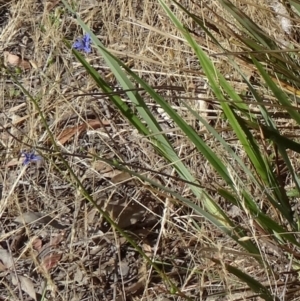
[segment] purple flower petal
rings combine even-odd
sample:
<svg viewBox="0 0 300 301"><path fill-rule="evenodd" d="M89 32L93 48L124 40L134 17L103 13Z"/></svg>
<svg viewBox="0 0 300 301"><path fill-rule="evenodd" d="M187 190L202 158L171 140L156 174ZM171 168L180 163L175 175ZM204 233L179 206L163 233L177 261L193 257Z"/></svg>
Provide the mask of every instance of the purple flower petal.
<svg viewBox="0 0 300 301"><path fill-rule="evenodd" d="M89 45L91 43L91 39L89 34L85 34L82 39L82 40L85 45Z"/></svg>
<svg viewBox="0 0 300 301"><path fill-rule="evenodd" d="M37 162L42 160L41 156L33 154L35 153L33 152L28 152L30 153L22 152L22 154L25 158L23 162L23 165L27 165L32 162Z"/></svg>
<svg viewBox="0 0 300 301"><path fill-rule="evenodd" d="M81 38L79 38L73 43L72 47L77 50L80 51L82 51L86 53L90 53L92 51L91 48L91 39L89 35L90 34L86 34Z"/></svg>
<svg viewBox="0 0 300 301"><path fill-rule="evenodd" d="M73 48L79 51L83 50L83 46L81 41L80 40L76 40L73 45Z"/></svg>

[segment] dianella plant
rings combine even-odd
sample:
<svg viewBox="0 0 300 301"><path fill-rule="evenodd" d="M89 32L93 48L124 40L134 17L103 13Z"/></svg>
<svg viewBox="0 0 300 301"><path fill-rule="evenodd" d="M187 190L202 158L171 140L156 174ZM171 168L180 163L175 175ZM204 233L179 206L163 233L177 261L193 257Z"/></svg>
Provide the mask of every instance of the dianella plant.
<svg viewBox="0 0 300 301"><path fill-rule="evenodd" d="M172 203L185 209L194 234L205 232L211 242L199 242L197 256L213 266L209 279L219 278L213 269L223 271L227 289L223 291L225 295L234 290L248 292L265 300L295 300L299 285L298 274L300 254L299 223L297 204L300 191L300 183L298 174L300 145L296 134L300 124L300 115L297 108L300 82L298 55L292 42L284 44L269 35L230 1L219 0L219 6L227 13L228 22L216 12L211 12L216 18L207 19L200 13L188 11L180 2L158 0L161 7L180 35L181 40L190 48L199 64L199 74L205 82L211 98L207 100L199 99L218 117L216 122L212 122L183 98L179 100L180 106L197 121L197 127L189 122L175 110L170 101L114 55L110 53L82 20L77 15L77 20L86 35L69 46L78 60L84 66L99 88L100 92L107 96L117 109L139 135L143 136L158 156L173 168L174 176L184 187L184 195L172 186L166 187L154 179L146 176L139 170L127 167L126 162L112 161L113 166L122 169L151 186L153 190L166 196ZM187 143L192 146L193 152L201 163L210 174L211 183L201 181L201 174L195 173L186 157L182 157L175 140L163 130L144 98L149 96L161 109ZM110 69L126 99L113 91L112 86L85 60L85 53L91 53L91 47L100 54ZM245 89L239 92L230 79L218 69L217 58L223 58L239 77ZM196 34L182 19L183 15L202 31L214 48L213 52L202 46ZM169 290L185 299L185 294L162 273ZM233 52L218 40L218 35L225 36L239 51ZM296 19L298 17L300 6L297 1L289 1ZM193 273L204 276L206 272L195 266ZM148 263L159 270L154 261L148 258ZM252 77L245 73L245 69L252 71ZM288 126L282 126L283 118Z"/></svg>

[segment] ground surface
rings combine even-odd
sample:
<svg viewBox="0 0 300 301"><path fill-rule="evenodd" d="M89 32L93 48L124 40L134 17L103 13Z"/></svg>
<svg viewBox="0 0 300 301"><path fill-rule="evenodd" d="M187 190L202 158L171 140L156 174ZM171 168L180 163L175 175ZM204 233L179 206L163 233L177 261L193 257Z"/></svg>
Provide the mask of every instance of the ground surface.
<svg viewBox="0 0 300 301"><path fill-rule="evenodd" d="M220 247L241 251L199 216L197 225L189 222L190 211L137 180L104 164L85 157L86 152L96 153L107 159L117 158L138 166L173 175L174 171L155 153L152 147L133 130L105 97L75 96L80 93L98 92L97 88L63 41L65 39L72 43L83 34L81 28L60 1L17 0L13 1L0 1L0 60L12 73L1 67L0 110L0 142L1 160L0 178L2 197L0 204L0 300L43 300L77 300L183 300L183 297L168 295L161 279L130 244L111 229L91 204L85 200L70 180L70 175L61 162L49 150L49 139L37 110L29 98L15 83L19 82L38 102L55 140L61 144L62 151L78 155L64 157L99 206L106 209L150 257L155 258L158 264L187 297L197 300L222 300L237 299L250 294L241 283L206 259L207 255L225 256L227 260L247 269L261 281L272 282L248 259L241 253L220 253ZM77 0L72 4L82 19L108 48L153 86L178 86L177 91L166 89L159 90L188 122L197 128L194 118L181 108L178 99L184 96L193 108L199 109L198 97L211 97L195 57L155 0L140 1L130 0ZM145 96L147 102L168 134L174 146L206 189L222 184L199 154L195 154L192 147L173 127L157 107ZM239 6L269 33L283 40L286 36L268 3L251 0L251 5L236 1ZM183 1L188 10L200 16L204 16L222 26L212 12L216 12L226 18L217 1L208 1L207 6L193 4L193 1ZM193 33L199 44L212 55L219 49L209 41L203 31L180 11L173 8ZM101 58L94 50L85 57L114 88L117 84ZM227 64L226 57L217 57L215 61L216 67L231 78L232 82L241 93L246 91L238 76ZM188 197L190 193L184 184L174 179L147 172L148 176ZM19 153L32 150L36 146L44 147L42 162L24 167ZM228 37L217 37L223 46L237 50ZM216 111L211 117L217 130L224 127ZM217 151L217 147L207 134L198 129L210 146ZM247 221L231 208L232 217ZM241 66L250 77L251 71L245 66ZM289 264L284 259L280 259L280 265ZM278 258L274 257L274 264L278 264ZM62 170L64 177L57 170Z"/></svg>

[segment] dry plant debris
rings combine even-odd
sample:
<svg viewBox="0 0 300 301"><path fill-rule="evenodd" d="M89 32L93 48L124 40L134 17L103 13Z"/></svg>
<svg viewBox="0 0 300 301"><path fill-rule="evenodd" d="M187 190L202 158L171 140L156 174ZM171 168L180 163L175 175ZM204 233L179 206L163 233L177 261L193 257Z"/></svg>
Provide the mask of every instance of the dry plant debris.
<svg viewBox="0 0 300 301"><path fill-rule="evenodd" d="M20 58L19 56L12 54L6 51L4 51L4 61L7 66L10 66L19 67L25 70L27 70L31 69L31 66L29 62Z"/></svg>
<svg viewBox="0 0 300 301"><path fill-rule="evenodd" d="M94 207L84 199L70 180L68 172L57 158L46 153L42 164L23 166L18 158L28 145L49 147L49 139L37 110L27 96L16 85L6 69L2 67L0 89L0 148L1 152L0 175L1 192L0 229L0 300L184 300L168 294L162 281L131 245L115 233ZM66 152L81 154L88 152L96 153L108 159L118 158L136 165L171 174L172 170L128 124L105 97L73 96L81 92L98 92L97 87L63 42L66 38L72 43L83 34L74 17L65 9L60 1L17 0L13 1L0 1L0 59L28 92L35 97L56 140ZM82 156L69 156L65 158L94 200L123 228L127 230L150 258L154 258L162 269L186 296L200 300L228 300L229 293L231 300L248 297L249 291L243 290L226 271L218 268L209 258L214 257L243 268L263 282L265 274L246 256L231 242L202 218L198 216L199 228L195 228L188 218L194 213L126 174L102 163ZM187 46L156 1L116 0L80 0L73 2L80 16L111 52L127 63L153 86L178 86L177 90L171 89L161 90L162 95L169 99L172 106L196 128L198 123L180 104L179 97L186 97L193 108L198 108L202 117L214 121L214 125L228 139L233 138L223 129L227 127L218 117L218 112L194 54ZM145 96L145 100L176 147L205 187L209 188L214 183L222 184L200 155L192 152L193 148L162 113L160 108ZM234 1L258 24L272 35L288 38L286 29L278 26L277 17L267 0L244 5L243 1ZM195 39L211 54L218 53L218 49L190 19L174 8L195 35ZM246 92L245 87L236 71L232 69L225 58L217 58L215 64L240 92ZM92 48L85 57L114 88L117 84L101 58ZM184 196L190 196L185 184L147 171L147 176L154 178L163 185L173 188ZM185 1L186 9L218 23L207 9L190 1ZM266 250L266 257L279 267L288 264L287 259ZM228 14L220 8L217 0L206 2L212 10L229 21ZM220 43L234 51L239 50L228 38L220 35ZM227 209L241 224L249 222L246 216L234 213L234 208ZM209 146L218 149L207 133L206 139ZM250 75L252 70L243 65L245 72ZM213 113L209 114L210 105Z"/></svg>

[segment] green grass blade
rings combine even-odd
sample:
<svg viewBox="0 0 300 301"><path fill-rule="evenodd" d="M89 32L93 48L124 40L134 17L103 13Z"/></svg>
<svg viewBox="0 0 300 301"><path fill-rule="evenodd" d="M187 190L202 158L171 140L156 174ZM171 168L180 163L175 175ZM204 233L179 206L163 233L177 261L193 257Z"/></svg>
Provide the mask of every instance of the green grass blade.
<svg viewBox="0 0 300 301"><path fill-rule="evenodd" d="M209 125L205 120L194 111L185 103L183 102L185 105L196 118L202 122L208 130L221 144L223 147L225 152L235 159L239 164L242 169L256 187L260 187L261 195L266 194L269 200L277 207L279 203L284 203L281 205L286 206L283 212L288 212L288 216L290 221L293 226L294 224L291 214L291 210L289 202L286 193L281 189L279 184L272 174L271 175L269 181L268 186L270 190L277 194L276 201L266 190L266 184L268 183L263 183L259 182L249 169L245 165L242 161L230 147L222 137L216 132L214 128ZM240 183L239 186L242 186L244 180L240 179ZM239 175L234 175L235 178L239 179ZM279 208L280 212L282 209L280 206ZM273 121L269 120L270 124ZM238 206L238 203L235 204Z"/></svg>
<svg viewBox="0 0 300 301"><path fill-rule="evenodd" d="M296 10L299 16L300 16L300 2L295 0L289 0L289 2Z"/></svg>
<svg viewBox="0 0 300 301"><path fill-rule="evenodd" d="M299 124L300 124L300 115L292 106L289 98L273 81L270 77L265 71L261 64L253 57L252 56L253 61L261 75L265 81L267 86L271 89L273 93L278 100L287 110L287 111L294 120Z"/></svg>
<svg viewBox="0 0 300 301"><path fill-rule="evenodd" d="M126 103L122 101L120 97L117 95L109 95L109 97L119 110L128 120L141 134L146 135L150 135L150 132L134 112L128 107ZM87 63L83 56L78 52L76 50L72 50L74 54L80 63L84 66L87 71L98 85L104 92L112 92L112 90L106 82L101 78L99 74L91 65Z"/></svg>
<svg viewBox="0 0 300 301"><path fill-rule="evenodd" d="M271 294L271 292L262 284L258 281L254 279L254 278L243 272L239 269L228 264L224 263L223 264L220 260L213 258L211 258L212 261L220 265L220 266L224 266L228 272L234 275L239 279L245 283L255 292L259 295L259 297L267 301L279 301L279 299Z"/></svg>
<svg viewBox="0 0 300 301"><path fill-rule="evenodd" d="M219 86L221 86L224 90L233 100L238 101L235 105L239 108L244 110L248 109L234 90L227 82L224 77L219 74L219 73L214 67L211 61L204 52L197 44L194 40L184 29L182 25L175 16L165 4L162 0L159 1L173 22L180 30L188 42L194 50L205 73L208 79L210 85L216 96L220 101L223 111L231 125L233 129L248 155L249 158L257 171L266 183L268 178L268 173L266 169L265 163L259 152L257 150L258 148L254 140L255 139L251 139L252 143L249 143L249 134L247 136L237 120L232 110L223 95L223 93Z"/></svg>
<svg viewBox="0 0 300 301"><path fill-rule="evenodd" d="M246 15L242 12L229 1L227 0L219 0L219 1L228 12L242 25L241 29L247 30L254 40L258 41L264 46L270 49L277 49L277 46L275 42L267 35Z"/></svg>
<svg viewBox="0 0 300 301"><path fill-rule="evenodd" d="M183 197L177 193L173 190L164 186L149 178L131 170L123 166L121 162L119 164L115 159L113 163L112 161L102 158L97 155L93 154L93 157L108 164L112 165L119 169L132 175L142 180L147 182L153 186L157 187L169 194L176 200L178 200L192 209L207 220L229 236L248 251L250 254L255 254L255 258L261 262L260 257L257 257L257 254L260 254L258 248L250 241L240 241L240 237L241 238L246 236L246 230L239 226L234 224L228 217L224 211L203 191L203 198L207 198L211 200L209 201L214 204L216 211L221 214L214 215L204 210L189 199Z"/></svg>
<svg viewBox="0 0 300 301"><path fill-rule="evenodd" d="M197 182L186 167L177 156L172 147L164 135L161 134L162 130L158 125L155 119L148 109L143 100L136 91L131 91L126 93L136 107L142 119L146 121L147 126L150 130L151 134L155 137L155 141L154 146L158 151L162 155L170 162L171 162L178 173L182 178L190 182ZM84 30L90 34L92 40L121 85L125 90L135 88L120 66L124 68L127 67L108 52L106 50L102 44L97 38L82 21L77 15L77 20ZM218 206L203 194L202 190L198 187L190 185L190 187L194 194L200 199L202 199L207 209L212 213L216 215L220 215ZM133 73L130 74L142 84L154 95L154 90L148 86ZM195 135L191 128L186 130ZM224 166L221 166L221 169L225 170ZM69 9L71 8L64 2ZM211 158L214 159L218 160L218 158ZM218 165L220 163L216 161ZM157 95L156 101L158 99Z"/></svg>

